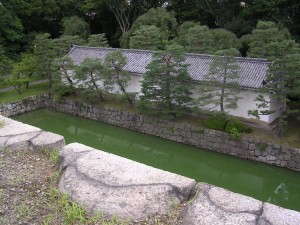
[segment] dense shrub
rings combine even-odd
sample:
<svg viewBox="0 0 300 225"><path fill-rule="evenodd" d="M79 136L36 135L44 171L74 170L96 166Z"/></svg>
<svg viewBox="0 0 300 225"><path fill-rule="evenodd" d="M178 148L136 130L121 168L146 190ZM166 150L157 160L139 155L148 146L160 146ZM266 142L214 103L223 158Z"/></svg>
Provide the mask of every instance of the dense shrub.
<svg viewBox="0 0 300 225"><path fill-rule="evenodd" d="M224 131L228 120L228 116L223 113L215 113L204 121L204 124L206 128L213 129L217 130Z"/></svg>
<svg viewBox="0 0 300 225"><path fill-rule="evenodd" d="M232 133L233 130L239 133L251 133L252 131L251 127L247 126L237 119L235 118L230 117L223 113L218 112L213 115L205 120L204 123L205 127L210 128L208 129L213 129L227 132L228 133Z"/></svg>
<svg viewBox="0 0 300 225"><path fill-rule="evenodd" d="M252 131L251 128L245 125L240 121L239 120L234 118L230 118L227 122L225 129L226 133L227 131L229 134L232 129L233 128L237 129L237 131L241 133L245 132L246 133L250 133Z"/></svg>

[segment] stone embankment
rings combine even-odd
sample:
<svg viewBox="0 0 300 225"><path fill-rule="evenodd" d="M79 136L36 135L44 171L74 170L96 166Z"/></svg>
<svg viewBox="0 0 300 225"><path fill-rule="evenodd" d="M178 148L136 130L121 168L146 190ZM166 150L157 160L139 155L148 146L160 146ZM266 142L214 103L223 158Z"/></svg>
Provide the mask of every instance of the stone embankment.
<svg viewBox="0 0 300 225"><path fill-rule="evenodd" d="M91 212L95 213L101 210L107 216L117 215L121 219L143 220L152 215L172 213L172 207L173 207L183 202L187 202L182 214L182 225L221 225L232 224L255 225L300 225L300 213L256 200L252 198L231 192L227 190L203 183L196 184L195 180L161 170L86 146L78 143L66 145L61 152L63 174L59 184L60 191L67 193L76 201L86 206Z"/></svg>
<svg viewBox="0 0 300 225"><path fill-rule="evenodd" d="M176 123L165 120L111 108L83 103L69 99L67 99L60 103L55 102L49 94L45 94L33 97L0 106L0 114L7 116L15 115L41 108L48 108L78 116L85 117L105 122L111 124L145 133L178 142L230 155L236 156L242 158L261 162L300 171L300 149L280 145L259 140L242 137L238 140L233 140L228 133L214 130L197 128L197 127L182 123Z"/></svg>
<svg viewBox="0 0 300 225"><path fill-rule="evenodd" d="M25 149L38 150L44 148L52 149L56 147L60 149L61 168L63 173L59 183L59 189L63 192L68 193L71 199L86 206L93 213L101 211L107 216L117 215L119 218L135 220L144 220L149 216L160 214L170 213L175 204L185 203L182 213L181 225L241 224L266 225L300 225L300 213L256 200L252 198L231 192L227 190L203 183L196 184L195 180L161 170L111 154L76 143L65 146L64 138L59 135L43 131L38 128L15 121L6 117L0 116L1 125L0 130L0 152L6 147L18 151Z"/></svg>

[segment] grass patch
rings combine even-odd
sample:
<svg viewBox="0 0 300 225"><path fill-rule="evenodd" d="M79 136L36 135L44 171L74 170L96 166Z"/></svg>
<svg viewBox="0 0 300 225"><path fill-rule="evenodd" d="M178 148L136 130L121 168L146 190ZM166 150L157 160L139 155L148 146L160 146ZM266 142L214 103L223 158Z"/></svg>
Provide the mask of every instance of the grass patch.
<svg viewBox="0 0 300 225"><path fill-rule="evenodd" d="M0 120L0 128L3 128L5 125L5 121L4 120Z"/></svg>
<svg viewBox="0 0 300 225"><path fill-rule="evenodd" d="M18 94L14 89L4 92L0 92L0 103L4 103L9 102L20 100L26 97L36 95L41 93L46 92L50 90L50 87L48 82L45 83L35 84L30 85L28 90L25 86L22 86L21 93L22 94Z"/></svg>

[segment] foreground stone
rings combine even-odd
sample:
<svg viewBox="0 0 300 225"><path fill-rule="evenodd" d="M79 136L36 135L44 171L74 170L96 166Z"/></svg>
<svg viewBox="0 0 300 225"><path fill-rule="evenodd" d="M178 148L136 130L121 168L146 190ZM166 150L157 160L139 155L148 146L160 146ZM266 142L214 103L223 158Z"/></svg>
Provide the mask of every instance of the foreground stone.
<svg viewBox="0 0 300 225"><path fill-rule="evenodd" d="M91 148L81 144L74 143L66 146L60 153L62 160L62 165L63 173L59 185L59 189L63 192L68 193L73 200L86 206L88 210L94 213L101 211L108 217L115 215L120 219L143 220L152 215L157 214L165 214L172 210L173 206L187 199L192 190L196 184L195 180L161 170L124 158Z"/></svg>
<svg viewBox="0 0 300 225"><path fill-rule="evenodd" d="M41 129L36 127L19 122L6 117L0 116L0 121L5 125L2 127L0 127L0 148L8 148L16 150L22 150L27 149L36 150L44 148L51 149L49 150L56 148L61 149L65 144L64 137L60 135L49 132L42 131Z"/></svg>
<svg viewBox="0 0 300 225"><path fill-rule="evenodd" d="M235 224L252 225L300 225L300 213L295 211L286 209L267 203L263 203L250 197L245 196L217 187L204 183L200 183L194 188L197 194L195 198L188 206L185 211L182 224L197 225L231 225Z"/></svg>

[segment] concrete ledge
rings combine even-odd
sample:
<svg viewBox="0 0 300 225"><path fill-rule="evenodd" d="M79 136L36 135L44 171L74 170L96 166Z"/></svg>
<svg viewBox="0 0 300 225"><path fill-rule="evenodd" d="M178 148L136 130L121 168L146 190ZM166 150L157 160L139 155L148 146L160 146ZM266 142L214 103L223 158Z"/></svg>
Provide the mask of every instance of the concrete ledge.
<svg viewBox="0 0 300 225"><path fill-rule="evenodd" d="M10 148L16 150L21 150L26 149L37 150L43 148L47 148L51 150L55 148L61 149L65 145L65 141L63 136L49 132L42 131L41 129L36 127L19 122L2 116L0 116L0 121L3 121L4 125L0 130L0 148Z"/></svg>
<svg viewBox="0 0 300 225"><path fill-rule="evenodd" d="M63 192L69 194L71 198L77 202L85 205L93 213L103 211L104 215L109 217L116 214L121 219L143 220L152 215L157 214L165 214L172 210L172 206L187 200L189 195L196 184L195 180L151 167L134 161L111 154L91 148L82 144L74 143L66 146L60 153L62 160L63 173L59 185L59 189Z"/></svg>
<svg viewBox="0 0 300 225"><path fill-rule="evenodd" d="M197 195L190 205L185 210L182 225L226 225L238 224L249 225L300 225L300 213L296 211L285 209L268 203L264 203L258 200L239 194L231 192L222 188L216 187L215 186L203 183L199 183L195 188Z"/></svg>

